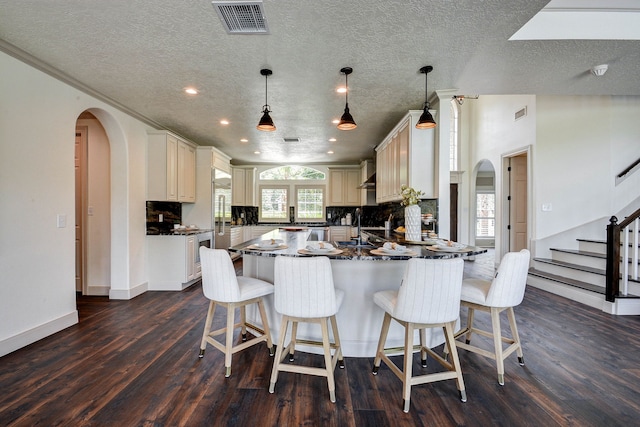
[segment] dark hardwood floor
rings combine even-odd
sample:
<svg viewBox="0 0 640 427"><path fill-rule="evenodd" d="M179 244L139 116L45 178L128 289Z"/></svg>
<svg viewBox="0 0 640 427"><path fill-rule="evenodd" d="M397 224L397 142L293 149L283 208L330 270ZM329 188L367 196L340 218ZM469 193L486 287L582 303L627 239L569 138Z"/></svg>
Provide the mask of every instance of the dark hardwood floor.
<svg viewBox="0 0 640 427"><path fill-rule="evenodd" d="M402 413L401 383L383 363L377 376L371 375L372 358L345 358L346 369L336 369L336 404L330 403L325 379L305 375L281 373L274 394L267 393L272 360L265 346L255 346L234 356L232 377L224 378L224 356L209 346L203 360L197 355L208 302L197 284L182 292L148 292L130 301L111 301L102 297L78 297L80 323L0 359L0 426L62 425L67 426L147 426L274 425L393 426L433 425L504 426L524 425L627 426L640 424L640 317L615 317L528 286L523 304L515 309L527 365L520 367L514 353L505 363L505 386L497 385L494 361L478 355L459 351L469 401L461 403L453 380L413 387L410 414ZM484 254L475 262L465 262L467 275L491 276L493 259ZM299 357L321 366L321 356L298 353ZM488 326L489 318L478 313L478 321ZM218 313L215 321L221 326L225 318ZM416 357L413 372L422 370ZM428 370L438 365L432 360Z"/></svg>

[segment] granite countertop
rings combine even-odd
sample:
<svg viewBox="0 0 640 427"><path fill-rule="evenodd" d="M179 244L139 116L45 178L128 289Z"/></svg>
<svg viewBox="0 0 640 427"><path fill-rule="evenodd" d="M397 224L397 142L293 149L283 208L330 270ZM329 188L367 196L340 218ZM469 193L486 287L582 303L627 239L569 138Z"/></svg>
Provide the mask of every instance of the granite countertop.
<svg viewBox="0 0 640 427"><path fill-rule="evenodd" d="M177 236L194 235L203 233L212 232L212 229L202 229L198 228L194 229L187 228L185 229L157 230L147 230L147 235L152 235L173 236Z"/></svg>
<svg viewBox="0 0 640 427"><path fill-rule="evenodd" d="M369 245L361 247L348 246L337 242L329 242L343 252L334 254L301 254L298 250L304 250L310 242L307 240L312 230L290 231L275 229L259 237L232 247L228 250L246 255L273 257L281 255L288 256L327 256L332 259L355 260L405 260L413 257L426 258L450 258L476 255L486 252L485 249L469 246L459 252L448 252L433 250L427 242L415 243L405 241L403 236L397 233L380 230L362 231L363 236L367 238ZM394 242L405 246L411 254L392 255L371 253L381 248L385 242ZM255 244L269 239L280 239L286 247L274 250L260 250L249 247Z"/></svg>

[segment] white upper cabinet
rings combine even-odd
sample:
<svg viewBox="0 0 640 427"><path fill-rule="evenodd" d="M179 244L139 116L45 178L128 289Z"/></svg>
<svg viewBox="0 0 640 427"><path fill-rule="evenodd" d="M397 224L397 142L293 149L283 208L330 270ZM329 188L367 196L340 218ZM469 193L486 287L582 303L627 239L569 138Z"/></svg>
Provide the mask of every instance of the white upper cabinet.
<svg viewBox="0 0 640 427"><path fill-rule="evenodd" d="M255 180L256 168L242 168L234 167L232 170L232 205L237 206L256 206L255 195Z"/></svg>
<svg viewBox="0 0 640 427"><path fill-rule="evenodd" d="M195 202L196 186L196 146L166 131L148 133L147 152L147 200L162 201Z"/></svg>
<svg viewBox="0 0 640 427"><path fill-rule="evenodd" d="M360 168L329 168L329 182L328 201L327 206L360 206L361 202L360 197L362 191L358 188L362 182L361 177L361 172Z"/></svg>
<svg viewBox="0 0 640 427"><path fill-rule="evenodd" d="M401 200L400 189L402 185L407 185L424 193L423 198L436 198L435 174L434 129L424 130L416 129L415 125L421 114L422 110L414 110L409 112L376 148L376 202L381 203Z"/></svg>

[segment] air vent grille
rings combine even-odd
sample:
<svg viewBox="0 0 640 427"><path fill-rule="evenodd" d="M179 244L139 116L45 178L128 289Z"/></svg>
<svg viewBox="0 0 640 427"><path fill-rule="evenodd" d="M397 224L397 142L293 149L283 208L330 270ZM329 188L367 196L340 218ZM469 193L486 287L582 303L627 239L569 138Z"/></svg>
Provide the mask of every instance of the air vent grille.
<svg viewBox="0 0 640 427"><path fill-rule="evenodd" d="M284 137L283 139L285 143L295 143L300 142L300 138L298 137Z"/></svg>
<svg viewBox="0 0 640 427"><path fill-rule="evenodd" d="M228 34L268 34L269 32L267 23L263 9L262 1L211 1Z"/></svg>
<svg viewBox="0 0 640 427"><path fill-rule="evenodd" d="M516 112L515 111L514 119L517 120L527 115L527 109L528 108L524 107Z"/></svg>

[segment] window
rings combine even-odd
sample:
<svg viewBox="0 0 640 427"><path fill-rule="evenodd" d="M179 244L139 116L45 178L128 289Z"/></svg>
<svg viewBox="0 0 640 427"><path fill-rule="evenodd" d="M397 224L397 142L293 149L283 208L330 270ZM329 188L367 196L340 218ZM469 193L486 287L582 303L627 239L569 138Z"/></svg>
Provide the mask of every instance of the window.
<svg viewBox="0 0 640 427"><path fill-rule="evenodd" d="M491 238L495 237L495 193L477 193L476 198L476 238Z"/></svg>
<svg viewBox="0 0 640 427"><path fill-rule="evenodd" d="M324 220L325 211L324 206L324 186L295 186L296 196L296 220L301 221L305 221Z"/></svg>
<svg viewBox="0 0 640 427"><path fill-rule="evenodd" d="M292 216L296 222L325 222L325 216L326 172L306 166L285 165L265 170L259 173L260 209L259 220L263 222L289 222Z"/></svg>
<svg viewBox="0 0 640 427"><path fill-rule="evenodd" d="M288 194L289 190L289 186L260 186L260 220L268 222L288 222L289 220L288 214L289 200Z"/></svg>
<svg viewBox="0 0 640 427"><path fill-rule="evenodd" d="M326 174L316 169L304 166L289 166L282 166L266 170L260 173L260 180L326 180Z"/></svg>

